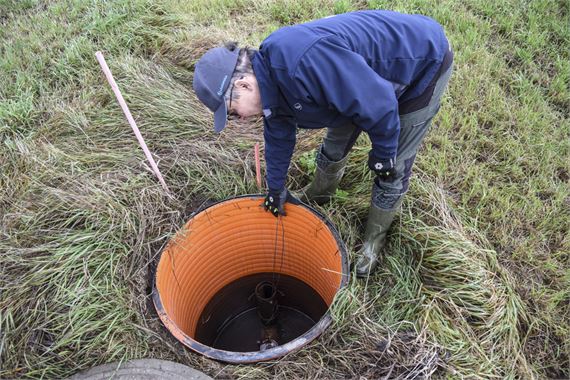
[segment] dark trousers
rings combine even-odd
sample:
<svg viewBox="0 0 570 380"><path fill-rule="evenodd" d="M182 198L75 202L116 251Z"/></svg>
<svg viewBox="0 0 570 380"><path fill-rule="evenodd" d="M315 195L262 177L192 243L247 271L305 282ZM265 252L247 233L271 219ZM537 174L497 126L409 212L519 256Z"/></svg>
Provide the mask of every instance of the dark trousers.
<svg viewBox="0 0 570 380"><path fill-rule="evenodd" d="M374 192L372 201L375 206L385 210L392 210L397 207L398 203L407 191L412 167L419 147L430 127L433 118L439 110L441 98L448 84L452 71L452 65L436 80L433 92L426 107L400 115L400 132L395 166L397 173L396 179L392 182L378 181L380 190ZM323 142L323 151L330 160L338 161L348 154L362 130L351 124L338 128L329 128Z"/></svg>

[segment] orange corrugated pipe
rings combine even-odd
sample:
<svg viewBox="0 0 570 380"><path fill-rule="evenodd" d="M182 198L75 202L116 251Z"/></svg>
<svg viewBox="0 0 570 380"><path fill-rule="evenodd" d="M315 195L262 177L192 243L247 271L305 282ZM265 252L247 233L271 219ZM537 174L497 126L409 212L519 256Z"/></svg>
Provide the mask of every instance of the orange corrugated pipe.
<svg viewBox="0 0 570 380"><path fill-rule="evenodd" d="M303 281L317 292L327 305L331 305L339 289L347 284L349 277L347 254L344 244L332 224L320 214L308 206L287 204L287 216L279 219L282 231L276 235L276 218L261 207L263 196L254 195L234 198L217 203L197 212L177 235L173 237L163 252L156 270L153 292L153 301L160 317L167 328L184 345L210 358L233 363L245 363L274 359L301 348L321 334L331 321L328 311L309 331L292 341L265 351L243 352L234 352L215 349L197 341L195 335L201 313L207 304L220 289L238 279L249 275L276 271ZM284 247L282 266L275 268L273 254L275 247Z"/></svg>

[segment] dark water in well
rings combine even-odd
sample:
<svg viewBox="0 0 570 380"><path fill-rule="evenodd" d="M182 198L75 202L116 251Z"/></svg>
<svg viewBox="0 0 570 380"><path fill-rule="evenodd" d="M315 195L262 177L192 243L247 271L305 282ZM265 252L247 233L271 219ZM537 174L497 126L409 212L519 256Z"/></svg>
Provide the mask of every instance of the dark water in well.
<svg viewBox="0 0 570 380"><path fill-rule="evenodd" d="M327 310L327 305L317 292L301 280L285 275L275 276L271 273L262 273L244 277L233 282L220 290L210 301L206 306L201 316L194 339L211 347L219 349L237 352L243 352L256 351L276 345L281 345L294 339L306 332L316 324ZM273 299L276 303L274 319L263 318L264 314L260 313L259 300L255 293L256 286L264 282L270 282L276 291Z"/></svg>

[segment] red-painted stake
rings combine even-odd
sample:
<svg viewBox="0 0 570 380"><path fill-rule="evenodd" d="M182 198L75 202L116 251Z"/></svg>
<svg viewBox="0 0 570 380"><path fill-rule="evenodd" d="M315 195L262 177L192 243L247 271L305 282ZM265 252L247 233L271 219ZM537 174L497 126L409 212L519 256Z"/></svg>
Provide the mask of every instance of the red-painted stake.
<svg viewBox="0 0 570 380"><path fill-rule="evenodd" d="M256 143L254 149L255 160L256 166L256 177L258 189L261 191L262 187L261 180L260 158L259 147L259 143Z"/></svg>

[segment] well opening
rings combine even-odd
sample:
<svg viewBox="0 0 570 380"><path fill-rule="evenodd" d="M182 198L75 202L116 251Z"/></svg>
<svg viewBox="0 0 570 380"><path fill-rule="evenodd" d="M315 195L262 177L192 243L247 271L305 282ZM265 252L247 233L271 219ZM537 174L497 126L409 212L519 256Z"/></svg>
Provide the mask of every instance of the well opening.
<svg viewBox="0 0 570 380"><path fill-rule="evenodd" d="M348 270L346 250L333 226L309 206L286 204L287 217L276 218L262 209L260 196L244 196L217 203L195 214L162 252L156 273L153 299L161 319L177 339L192 349L214 359L237 363L269 360L300 348L318 336L331 321L327 311L339 289L348 282Z"/></svg>

